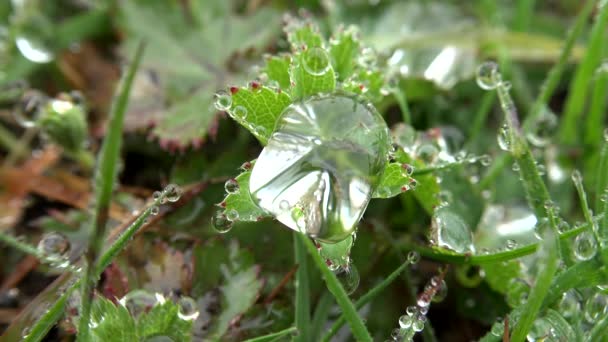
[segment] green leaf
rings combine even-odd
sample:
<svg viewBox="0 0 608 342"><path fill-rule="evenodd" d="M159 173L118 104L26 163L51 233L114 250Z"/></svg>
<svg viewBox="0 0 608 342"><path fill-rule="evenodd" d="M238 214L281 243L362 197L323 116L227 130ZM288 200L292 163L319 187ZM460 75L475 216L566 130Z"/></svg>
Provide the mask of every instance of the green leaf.
<svg viewBox="0 0 608 342"><path fill-rule="evenodd" d="M175 2L160 2L132 1L119 3L118 25L127 38L125 45L128 51L135 42L143 38L148 44L149 50L142 66L145 71L153 76L148 84L137 84L143 95L134 100L129 129L146 128L153 124L152 134L163 142L170 141L182 146L205 137L217 112L213 106L213 94L227 85L245 81L246 70L256 61L259 54L239 55L235 66L227 61L235 58L236 53L250 48L260 52L280 31L280 17L278 12L266 6L246 16L239 16L232 12L230 2L213 0L202 2L190 2L184 6ZM156 108L145 107L146 103L154 103ZM150 87L161 89L151 93Z"/></svg>
<svg viewBox="0 0 608 342"><path fill-rule="evenodd" d="M264 86L260 86L256 84L254 88L248 89L243 87L232 91L232 105L228 111L232 118L248 130L264 145L265 145L273 130L278 117L291 102L289 95L281 91L276 91Z"/></svg>
<svg viewBox="0 0 608 342"><path fill-rule="evenodd" d="M291 58L287 55L283 55L281 56L272 56L267 59L266 64L265 71L270 79L278 82L280 89L287 90L291 88L291 82L289 73L290 63Z"/></svg>
<svg viewBox="0 0 608 342"><path fill-rule="evenodd" d="M247 311L255 302L264 283L259 277L259 266L254 265L253 256L249 251L239 247L235 240L227 244L220 240L214 240L209 243L195 248L194 253L195 266L193 274L193 295L199 297L213 289L219 288L221 295L221 307L219 315L212 318L209 328L209 334L207 338L214 340L218 340L227 332L235 318Z"/></svg>
<svg viewBox="0 0 608 342"><path fill-rule="evenodd" d="M220 265L224 280L224 284L220 288L222 295L222 310L215 323L212 335L218 339L226 332L234 318L242 314L254 304L263 286L263 282L259 277L260 267L253 264L253 258L250 253L239 248L236 242L232 242L229 247L229 256L228 263Z"/></svg>
<svg viewBox="0 0 608 342"><path fill-rule="evenodd" d="M228 194L222 203L221 206L225 208L224 213L233 210L238 213L238 221L247 221L254 222L264 217L268 217L269 215L257 206L251 197L249 190L249 180L252 172L248 170L239 175L235 179L238 184L239 189L237 192Z"/></svg>
<svg viewBox="0 0 608 342"><path fill-rule="evenodd" d="M409 190L409 185L412 180L407 172L408 164L394 163L388 163L385 167L381 178L377 187L372 196L374 198L390 198L398 195L408 190Z"/></svg>
<svg viewBox="0 0 608 342"><path fill-rule="evenodd" d="M355 26L351 26L346 29L338 31L335 38L330 40L330 46L329 50L332 58L332 63L339 80L342 81L346 80L352 73L355 65L355 58L358 53L360 46L360 42L357 37L358 31Z"/></svg>
<svg viewBox="0 0 608 342"><path fill-rule="evenodd" d="M485 280L492 289L505 295L509 289L509 282L513 279L519 277L521 266L519 261L515 260L512 260L500 263L485 264L482 266L485 274Z"/></svg>
<svg viewBox="0 0 608 342"><path fill-rule="evenodd" d="M135 321L126 308L121 305L116 305L109 300L101 297L95 300L93 304L90 323L92 327L89 332L88 340L93 341L138 341L138 336Z"/></svg>
<svg viewBox="0 0 608 342"><path fill-rule="evenodd" d="M293 50L295 51L303 49L308 49L323 46L324 39L320 33L318 27L311 22L301 20L294 18L287 18L288 22L284 29L287 35L287 38Z"/></svg>
<svg viewBox="0 0 608 342"><path fill-rule="evenodd" d="M151 310L138 318L137 323L137 331L140 338L144 338L154 336L165 336L169 337L174 341L191 341L192 320L185 320L178 317L179 309L178 305L171 301L167 301L164 303L155 305Z"/></svg>
<svg viewBox="0 0 608 342"><path fill-rule="evenodd" d="M336 84L335 74L333 68L330 63L329 57L326 51L321 48L310 48L294 56L294 61L291 68L291 76L294 83L292 94L294 100L298 100L320 93L330 93L335 90Z"/></svg>

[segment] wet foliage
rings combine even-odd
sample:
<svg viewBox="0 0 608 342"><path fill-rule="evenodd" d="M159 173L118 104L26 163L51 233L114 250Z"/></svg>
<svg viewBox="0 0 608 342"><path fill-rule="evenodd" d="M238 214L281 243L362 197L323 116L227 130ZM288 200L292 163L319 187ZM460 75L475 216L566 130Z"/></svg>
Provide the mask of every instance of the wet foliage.
<svg viewBox="0 0 608 342"><path fill-rule="evenodd" d="M603 341L608 330L608 49L608 3L604 0L537 2L528 0L506 1L262 1L162 1L14 0L0 3L0 261L0 340L5 341L394 341Z"/></svg>

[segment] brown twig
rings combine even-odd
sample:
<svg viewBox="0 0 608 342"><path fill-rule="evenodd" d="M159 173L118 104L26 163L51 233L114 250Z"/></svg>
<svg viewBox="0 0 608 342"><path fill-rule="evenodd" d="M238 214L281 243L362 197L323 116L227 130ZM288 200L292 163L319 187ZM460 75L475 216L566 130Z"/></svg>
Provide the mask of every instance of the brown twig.
<svg viewBox="0 0 608 342"><path fill-rule="evenodd" d="M269 304L278 294L284 287L288 282L294 275L298 268L298 265L295 265L282 279L279 283L271 292L266 298L264 301L264 304Z"/></svg>

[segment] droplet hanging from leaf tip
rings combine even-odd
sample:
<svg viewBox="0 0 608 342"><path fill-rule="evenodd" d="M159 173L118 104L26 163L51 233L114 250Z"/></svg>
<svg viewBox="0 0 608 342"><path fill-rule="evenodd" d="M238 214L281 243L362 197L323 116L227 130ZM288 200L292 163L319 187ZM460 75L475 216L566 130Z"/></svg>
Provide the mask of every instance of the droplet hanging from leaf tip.
<svg viewBox="0 0 608 342"><path fill-rule="evenodd" d="M215 230L220 233L225 233L229 231L232 227L233 225L233 221L230 221L224 213L223 211L217 210L212 217L212 224Z"/></svg>
<svg viewBox="0 0 608 342"><path fill-rule="evenodd" d="M37 247L38 252L49 260L54 262L58 262L60 263L66 261L70 250L70 245L69 241L63 234L56 232L51 232L44 235L40 241Z"/></svg>
<svg viewBox="0 0 608 342"><path fill-rule="evenodd" d="M175 184L170 184L165 187L165 188L163 192L163 195L166 200L170 202L177 202L180 198L182 194L182 191L180 187Z"/></svg>
<svg viewBox="0 0 608 342"><path fill-rule="evenodd" d="M216 109L220 111L227 111L232 105L232 96L225 91L224 92L223 90L218 92L215 96L215 100L214 104Z"/></svg>
<svg viewBox="0 0 608 342"><path fill-rule="evenodd" d="M224 185L225 191L229 194L235 194L239 192L240 188L240 187L237 180L233 178L232 178L228 180L227 180Z"/></svg>

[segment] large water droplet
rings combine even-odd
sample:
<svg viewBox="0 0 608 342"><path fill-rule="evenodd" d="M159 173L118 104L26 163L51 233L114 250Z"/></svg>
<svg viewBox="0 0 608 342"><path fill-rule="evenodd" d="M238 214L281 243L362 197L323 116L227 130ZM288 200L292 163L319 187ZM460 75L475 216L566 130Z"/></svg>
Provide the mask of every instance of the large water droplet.
<svg viewBox="0 0 608 342"><path fill-rule="evenodd" d="M62 262L67 261L68 253L69 255L70 245L69 240L62 234L55 232L51 232L44 235L40 241L37 247L38 251L43 255L49 260L55 262Z"/></svg>
<svg viewBox="0 0 608 342"><path fill-rule="evenodd" d="M212 217L212 224L215 230L220 233L225 233L229 231L232 227L233 225L233 221L229 220L225 214L221 211L217 210L215 213Z"/></svg>
<svg viewBox="0 0 608 342"><path fill-rule="evenodd" d="M472 233L467 223L457 214L452 211L447 207L442 207L436 209L433 215L433 232L432 230L433 239L438 246L452 250L461 253L474 251L474 247L472 241Z"/></svg>
<svg viewBox="0 0 608 342"><path fill-rule="evenodd" d="M119 300L119 303L125 307L126 307L133 317L137 317L143 313L148 312L158 302L157 297L153 294L144 290L135 290L130 292Z"/></svg>
<svg viewBox="0 0 608 342"><path fill-rule="evenodd" d="M323 49L318 47L314 47L309 49L302 54L302 64L305 71L313 75L318 76L322 75L329 71L330 67L330 59L327 52Z"/></svg>
<svg viewBox="0 0 608 342"><path fill-rule="evenodd" d="M181 188L175 184L170 184L165 187L165 188L163 193L167 201L172 202L176 202L180 199L182 192Z"/></svg>
<svg viewBox="0 0 608 342"><path fill-rule="evenodd" d="M593 324L597 322L599 318L605 316L608 312L608 296L600 292L595 293L595 294L588 298L586 302L585 301L584 314L585 320L591 324Z"/></svg>
<svg viewBox="0 0 608 342"><path fill-rule="evenodd" d="M342 285L346 293L350 295L358 288L360 280L359 272L358 271L354 264L351 264L346 267L341 267L335 271L336 276Z"/></svg>
<svg viewBox="0 0 608 342"><path fill-rule="evenodd" d="M432 299L433 302L442 302L447 296L448 288L446 283L444 280L440 280L438 284L436 286L436 290L435 294Z"/></svg>
<svg viewBox="0 0 608 342"><path fill-rule="evenodd" d="M278 220L290 228L303 232L323 242L338 242L351 235L365 210L383 169L390 144L387 126L379 114L372 108L353 95L343 93L330 96L315 96L303 102L292 104L279 117L276 128L254 166L250 180L250 193L260 207L276 216ZM292 212L282 210L280 204L284 200L293 206ZM294 208L299 208L299 215L293 215Z"/></svg>
<svg viewBox="0 0 608 342"><path fill-rule="evenodd" d="M232 114L237 118L244 119L242 120L246 119L248 112L247 108L243 107L245 106L237 106L232 110Z"/></svg>
<svg viewBox="0 0 608 342"><path fill-rule="evenodd" d="M407 256L407 260L411 265L418 263L420 259L420 255L418 252L414 251L410 251Z"/></svg>
<svg viewBox="0 0 608 342"><path fill-rule="evenodd" d="M575 317L580 314L581 306L581 299L579 294L575 290L571 290L566 292L562 295L562 299L560 300L559 307L560 311L565 318Z"/></svg>
<svg viewBox="0 0 608 342"><path fill-rule="evenodd" d="M578 260L583 261L588 260L594 257L597 251L597 243L594 237L591 232L585 231L577 236L574 241L573 250L575 256Z"/></svg>
<svg viewBox="0 0 608 342"><path fill-rule="evenodd" d="M240 188L238 182L237 183L236 179L233 178L228 180L227 180L224 185L225 191L229 194L234 194L238 192Z"/></svg>
<svg viewBox="0 0 608 342"><path fill-rule="evenodd" d="M476 81L479 87L485 90L493 90L499 85L500 81L498 70L498 66L495 62L489 61L478 66L476 73Z"/></svg>

